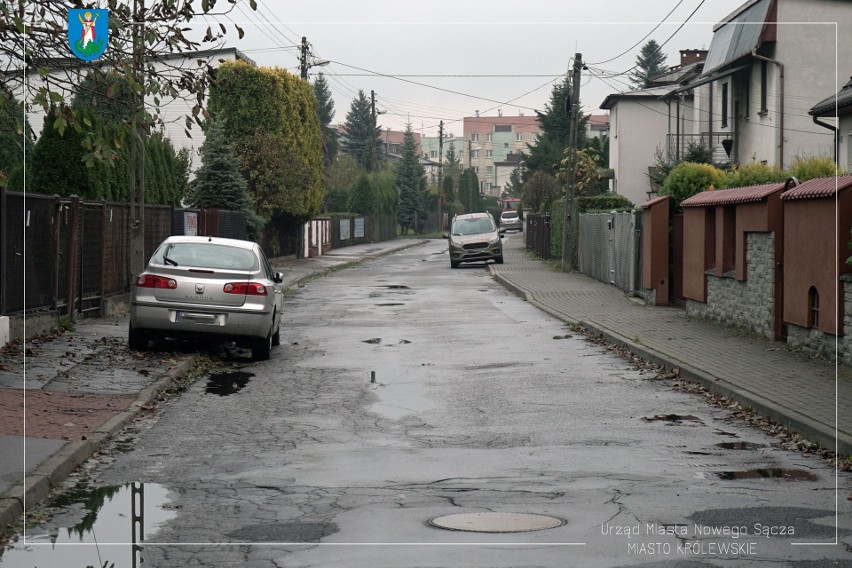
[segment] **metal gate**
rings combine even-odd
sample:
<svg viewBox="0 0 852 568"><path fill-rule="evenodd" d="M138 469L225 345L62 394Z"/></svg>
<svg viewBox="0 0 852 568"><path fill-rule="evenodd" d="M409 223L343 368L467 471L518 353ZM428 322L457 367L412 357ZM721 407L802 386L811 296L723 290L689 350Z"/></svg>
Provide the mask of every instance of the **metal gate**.
<svg viewBox="0 0 852 568"><path fill-rule="evenodd" d="M578 260L579 271L600 281L609 283L628 293L633 293L639 288L641 227L641 217L637 212L588 213L579 215Z"/></svg>

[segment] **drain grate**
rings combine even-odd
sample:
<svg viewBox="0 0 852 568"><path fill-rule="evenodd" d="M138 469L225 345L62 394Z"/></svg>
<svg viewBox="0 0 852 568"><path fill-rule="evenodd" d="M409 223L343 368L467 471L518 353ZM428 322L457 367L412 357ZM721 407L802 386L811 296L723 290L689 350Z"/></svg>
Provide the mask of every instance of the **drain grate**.
<svg viewBox="0 0 852 568"><path fill-rule="evenodd" d="M491 513L476 513L456 514L434 518L428 522L430 526L446 530L491 533L506 533L529 532L554 528L564 525L566 521L556 517L535 514L517 513Z"/></svg>

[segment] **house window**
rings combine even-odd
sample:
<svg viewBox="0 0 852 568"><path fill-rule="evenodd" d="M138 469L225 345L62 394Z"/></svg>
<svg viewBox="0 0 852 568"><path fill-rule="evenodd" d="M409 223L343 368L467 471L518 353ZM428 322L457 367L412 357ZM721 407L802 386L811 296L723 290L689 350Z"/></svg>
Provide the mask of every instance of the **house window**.
<svg viewBox="0 0 852 568"><path fill-rule="evenodd" d="M489 149L487 149L486 152L486 158L492 158L493 156L493 150Z"/></svg>
<svg viewBox="0 0 852 568"><path fill-rule="evenodd" d="M478 175L479 173L479 166L474 166L473 168L475 173Z"/></svg>
<svg viewBox="0 0 852 568"><path fill-rule="evenodd" d="M486 140L487 142L491 142L493 140L493 136L492 133L487 133L486 136Z"/></svg>
<svg viewBox="0 0 852 568"><path fill-rule="evenodd" d="M516 135L516 141L523 141L523 133L521 132L517 132Z"/></svg>
<svg viewBox="0 0 852 568"><path fill-rule="evenodd" d="M812 286L808 293L808 328L819 328L819 295L815 287Z"/></svg>
<svg viewBox="0 0 852 568"><path fill-rule="evenodd" d="M479 134L471 134L471 136L470 140L473 142L478 142L479 140Z"/></svg>
<svg viewBox="0 0 852 568"><path fill-rule="evenodd" d="M491 165L487 166L486 167L486 174L489 175L493 174L493 166L489 166Z"/></svg>
<svg viewBox="0 0 852 568"><path fill-rule="evenodd" d="M430 157L434 159L437 158L437 151L435 150L431 150L430 153Z"/></svg>
<svg viewBox="0 0 852 568"><path fill-rule="evenodd" d="M537 142L539 139L539 134L537 133L533 133L531 136L532 143L533 142Z"/></svg>
<svg viewBox="0 0 852 568"><path fill-rule="evenodd" d="M760 100L760 109L759 113L765 115L768 110L767 99L768 101L768 62L764 61L761 61L761 77Z"/></svg>
<svg viewBox="0 0 852 568"><path fill-rule="evenodd" d="M471 154L472 159L478 159L479 157L479 150L473 150L472 149Z"/></svg>
<svg viewBox="0 0 852 568"><path fill-rule="evenodd" d="M721 102L721 127L728 127L728 114L729 110L728 105L728 96L729 87L728 83L722 83Z"/></svg>

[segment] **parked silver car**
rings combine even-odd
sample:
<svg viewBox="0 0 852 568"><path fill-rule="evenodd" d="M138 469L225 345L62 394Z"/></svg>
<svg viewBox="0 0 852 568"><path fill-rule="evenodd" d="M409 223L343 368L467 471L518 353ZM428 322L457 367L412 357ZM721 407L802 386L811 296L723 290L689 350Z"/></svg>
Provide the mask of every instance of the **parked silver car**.
<svg viewBox="0 0 852 568"><path fill-rule="evenodd" d="M501 213L499 224L500 233L512 230L521 231L523 230L523 224L518 212L513 210L506 210Z"/></svg>
<svg viewBox="0 0 852 568"><path fill-rule="evenodd" d="M283 280L281 273L274 273L261 248L255 242L212 237L174 236L166 239L153 254L144 272L139 275L132 286L128 343L131 349L146 350L150 340L157 337L188 338L204 337L236 342L250 348L255 359L269 359L272 347L280 343L280 325L283 306L283 293L276 285Z"/></svg>
<svg viewBox="0 0 852 568"><path fill-rule="evenodd" d="M493 218L489 213L472 213L454 216L450 233L442 235L449 241L450 264L452 268L457 268L460 263L493 260L498 264L503 264L502 234L498 230Z"/></svg>

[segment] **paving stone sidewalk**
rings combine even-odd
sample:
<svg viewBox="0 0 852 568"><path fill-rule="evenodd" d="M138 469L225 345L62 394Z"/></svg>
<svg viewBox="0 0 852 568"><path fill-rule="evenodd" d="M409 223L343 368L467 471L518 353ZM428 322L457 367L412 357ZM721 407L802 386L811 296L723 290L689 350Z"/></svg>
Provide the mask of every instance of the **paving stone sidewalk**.
<svg viewBox="0 0 852 568"><path fill-rule="evenodd" d="M788 349L784 343L771 341L732 330L712 323L687 318L682 308L647 306L614 287L578 273L563 273L552 269L550 264L539 260L526 251L522 233L504 239L504 265L490 265L491 274L499 281L545 311L571 324L578 323L614 342L624 345L636 354L671 368L679 367L684 378L698 381L711 390L734 398L821 445L847 455L852 454L852 379L848 368L806 356Z"/></svg>

